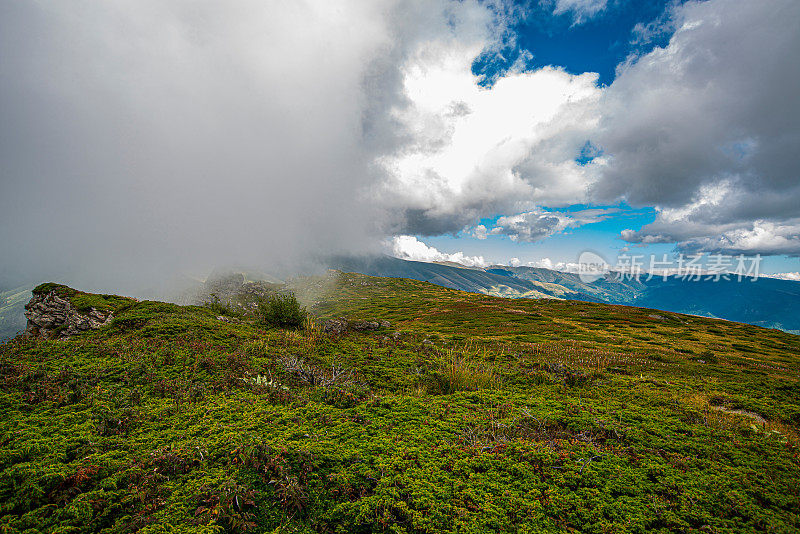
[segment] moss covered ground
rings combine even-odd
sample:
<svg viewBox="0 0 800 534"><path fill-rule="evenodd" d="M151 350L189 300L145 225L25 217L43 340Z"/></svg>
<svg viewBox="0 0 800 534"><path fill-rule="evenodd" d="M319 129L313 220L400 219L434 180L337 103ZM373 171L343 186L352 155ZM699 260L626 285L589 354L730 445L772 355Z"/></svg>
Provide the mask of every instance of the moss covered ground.
<svg viewBox="0 0 800 534"><path fill-rule="evenodd" d="M118 311L112 325L62 341L18 339L0 346L0 532L672 532L791 532L800 530L800 386L800 337L742 324L629 307L554 300L510 300L460 292L416 281L334 273L328 277L294 280L293 287L320 322L329 317L390 320L391 328L331 336L309 322L303 330L270 329L245 316L220 319L208 308L151 302L111 301ZM88 302L113 298L83 294Z"/></svg>

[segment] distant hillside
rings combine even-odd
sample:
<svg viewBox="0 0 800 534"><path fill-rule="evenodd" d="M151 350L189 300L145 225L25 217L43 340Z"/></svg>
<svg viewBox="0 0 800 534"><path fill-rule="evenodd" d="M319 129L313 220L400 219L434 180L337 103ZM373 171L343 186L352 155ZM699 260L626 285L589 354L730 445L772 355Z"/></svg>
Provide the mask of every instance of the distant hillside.
<svg viewBox="0 0 800 534"><path fill-rule="evenodd" d="M508 275L502 272L493 272L474 268L470 269L441 264L404 260L387 256L380 257L338 258L331 262L332 267L347 272L354 272L374 276L405 278L433 283L445 287L495 296L517 298L566 298L589 301L601 301L591 295L572 290L561 284Z"/></svg>
<svg viewBox="0 0 800 534"><path fill-rule="evenodd" d="M585 294L608 303L633 305L670 311L719 318L790 331L800 331L800 282L761 277L757 279L747 278L739 281L735 278L715 281L702 279L695 281L672 276L666 278L655 276L649 280L645 277L638 280L618 280L613 274L591 283L585 283L575 274L531 267L492 267L486 272L521 278L526 280L555 283L573 290L577 296L567 297L576 300L587 300L579 296Z"/></svg>
<svg viewBox="0 0 800 534"><path fill-rule="evenodd" d="M654 277L650 280L619 280L612 274L590 283L583 282L578 275L543 268L492 266L484 270L405 260L385 256L373 258L339 258L332 263L334 267L345 271L377 276L398 277L430 282L445 287L495 296L518 298L552 298L642 306L656 309L725 319L794 332L800 332L800 282L765 278L743 280L697 281L684 280L678 277Z"/></svg>
<svg viewBox="0 0 800 534"><path fill-rule="evenodd" d="M373 257L341 257L328 261L330 267L344 271L376 276L403 278L430 282L444 287L499 297L516 298L546 298L641 306L661 310L718 318L800 333L800 282L760 277L757 281L688 281L675 277L634 280L618 280L613 274L589 283L583 282L577 274L542 268L527 267L491 266L485 269L464 266L450 262L431 263L405 260L387 256ZM212 292L224 299L227 289L214 280L252 285L257 282L268 286L280 282L277 278L261 272L225 269L213 271L205 284L197 282L178 297L168 299L182 304L203 301L200 296ZM24 285L0 291L0 340L11 337L25 328L24 308L32 285Z"/></svg>
<svg viewBox="0 0 800 534"><path fill-rule="evenodd" d="M5 289L0 289L0 342L13 336L20 331L25 330L26 322L24 315L24 306L31 297L30 292L34 285L22 285L17 287Z"/></svg>

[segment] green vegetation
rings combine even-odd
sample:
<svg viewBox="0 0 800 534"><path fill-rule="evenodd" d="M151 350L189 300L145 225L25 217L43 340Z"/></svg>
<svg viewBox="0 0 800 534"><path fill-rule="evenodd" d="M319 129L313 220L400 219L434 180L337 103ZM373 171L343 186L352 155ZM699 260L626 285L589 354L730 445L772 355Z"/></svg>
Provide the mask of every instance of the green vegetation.
<svg viewBox="0 0 800 534"><path fill-rule="evenodd" d="M449 394L461 391L474 391L491 388L498 384L499 379L492 365L476 357L477 355L468 346L461 349L447 349L437 363L437 367L434 372L434 391L438 393Z"/></svg>
<svg viewBox="0 0 800 534"><path fill-rule="evenodd" d="M242 311L230 303L223 302L216 293L211 293L208 299L202 305L207 308L215 314L219 316L229 316L233 317L242 315Z"/></svg>
<svg viewBox="0 0 800 534"><path fill-rule="evenodd" d="M276 327L297 329L302 327L307 317L307 311L301 307L294 293L277 293L266 296L258 305L259 316L262 322L267 325Z"/></svg>
<svg viewBox="0 0 800 534"><path fill-rule="evenodd" d="M67 298L76 309L80 311L87 311L94 308L100 311L105 311L118 312L134 304L136 300L129 298L116 295L98 294L87 293L73 289L64 285L50 282L41 284L32 290L33 294L38 295L46 294L55 291L57 295L63 298Z"/></svg>
<svg viewBox="0 0 800 534"><path fill-rule="evenodd" d="M319 320L343 316L356 320L389 320L392 330L325 335L309 321L303 330L268 328L255 317L224 321L206 307L127 301L111 325L63 341L18 339L0 346L0 532L558 532L790 532L800 530L800 386L800 336L734 323L628 307L553 300L510 300L450 290L422 282L339 274L326 279L296 280L292 288Z"/></svg>

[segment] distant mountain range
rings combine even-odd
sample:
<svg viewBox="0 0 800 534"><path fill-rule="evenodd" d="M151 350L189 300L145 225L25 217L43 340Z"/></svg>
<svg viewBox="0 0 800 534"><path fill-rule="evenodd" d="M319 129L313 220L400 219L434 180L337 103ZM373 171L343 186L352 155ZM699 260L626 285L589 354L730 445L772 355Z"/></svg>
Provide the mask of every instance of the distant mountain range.
<svg viewBox="0 0 800 534"><path fill-rule="evenodd" d="M409 278L461 290L511 298L552 298L629 305L731 320L800 334L800 282L762 277L724 280L687 280L676 276L633 279L624 279L613 272L593 282L585 282L576 274L542 268L526 267L492 266L484 269L447 264L412 261L384 256L365 258L339 258L332 262L332 267L345 271L377 276Z"/></svg>

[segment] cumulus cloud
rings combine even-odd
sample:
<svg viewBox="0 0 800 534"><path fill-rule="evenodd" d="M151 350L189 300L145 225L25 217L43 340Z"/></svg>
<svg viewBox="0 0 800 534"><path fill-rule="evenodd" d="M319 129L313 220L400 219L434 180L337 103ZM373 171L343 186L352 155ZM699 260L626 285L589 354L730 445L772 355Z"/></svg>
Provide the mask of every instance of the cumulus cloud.
<svg viewBox="0 0 800 534"><path fill-rule="evenodd" d="M535 242L564 231L569 228L575 228L588 224L599 222L620 211L618 208L598 208L581 210L567 213L538 209L511 216L505 216L498 218L494 227L487 233L493 235L507 235L512 241L529 242ZM480 233L487 235L485 226ZM476 227L476 237L479 229Z"/></svg>
<svg viewBox="0 0 800 534"><path fill-rule="evenodd" d="M481 87L469 67L488 35L475 32L476 42L460 39L427 43L408 59L403 69L404 105L394 109L393 117L410 136L402 149L379 160L389 176L381 191L386 204L398 206L397 231L427 235L458 231L482 217L501 214L506 217L493 229L474 228L472 235L480 239L500 233L521 241L534 241L579 225L567 215L541 210L578 203L613 204L623 200L635 206L656 206L657 220L639 231L625 231L622 237L636 243L677 243L680 250L738 250L766 254L798 253L792 220L800 216L800 158L800 108L796 96L800 87L800 65L789 51L800 49L800 4L789 0L712 0L671 5L660 19L637 28L631 39L641 44L654 34L675 30L667 46L624 62L610 88L598 88L593 74L574 76L557 69L511 70L490 88ZM587 165L575 161L588 140L601 149ZM572 2L553 7L563 13L570 8L601 11L601 3ZM775 230L774 240L765 233Z"/></svg>
<svg viewBox="0 0 800 534"><path fill-rule="evenodd" d="M434 247L430 246L419 240L413 236L403 235L401 236L395 236L390 243L391 254L398 258L408 260L428 262L453 262L472 267L485 267L489 265L486 261L483 256L466 256L463 252L449 253L443 253Z"/></svg>
<svg viewBox="0 0 800 534"><path fill-rule="evenodd" d="M472 236L480 240L486 240L488 235L486 226L481 224L476 226L473 231Z"/></svg>
<svg viewBox="0 0 800 534"><path fill-rule="evenodd" d="M426 235L455 233L482 217L502 213L506 218L495 229L473 229L476 238L502 234L524 241L535 241L576 226L567 216L541 213L541 206L556 207L578 203L611 204L624 200L636 206L656 206L658 220L641 231L622 234L634 242L678 242L683 249L713 244L712 238L725 230L732 247L758 220L789 228L788 219L799 216L800 182L797 178L800 112L795 92L800 86L800 66L786 50L800 49L799 33L792 21L800 18L800 4L786 0L769 0L757 3L740 0L713 0L672 5L663 17L634 31L633 40L648 40L648 35L676 29L668 45L621 64L616 81L608 88L598 88L594 75L572 76L558 69L546 68L528 72L513 69L487 90L469 68L488 36L475 32L476 42L457 40L431 42L410 57L402 70L406 105L395 108L394 117L410 136L402 149L380 160L389 177L381 191L386 204L400 206L395 230ZM603 149L586 165L575 161L588 140ZM792 250L790 243L774 243L762 253ZM601 10L600 4L575 2L571 7ZM569 10L567 3L553 9Z"/></svg>
<svg viewBox="0 0 800 534"><path fill-rule="evenodd" d="M623 238L638 242L679 242L679 248L770 253L800 253L794 220L800 215L800 129L800 107L797 96L800 89L800 64L791 52L800 49L800 4L791 0L766 0L760 3L743 0L710 0L706 2L689 2L671 11L676 30L665 48L658 48L619 67L618 77L601 98L603 119L596 139L609 158L601 176L591 187L591 197L599 202L622 198L635 205L650 205L658 207L658 219L640 232L625 232Z"/></svg>
<svg viewBox="0 0 800 534"><path fill-rule="evenodd" d="M507 235L512 241L533 242L539 241L554 234L559 233L571 226L572 220L569 216L556 212L546 212L537 210L510 216L500 217L491 232L495 235Z"/></svg>
<svg viewBox="0 0 800 534"><path fill-rule="evenodd" d="M564 206L581 201L596 169L602 165L603 158L596 158L591 164L581 165L575 161L585 144L588 134L598 123L597 103L600 97L596 74L590 73L577 76L549 67L530 72L510 71L490 88L479 86L479 78L471 72L471 64L485 43L486 36L478 36L478 41L453 40L424 43L404 67L403 85L407 99L405 106L394 108L394 118L411 137L403 148L381 159L380 163L389 176L379 193L385 203L401 206L402 217L397 223L398 231L427 235L456 232L487 214L523 212L539 205Z"/></svg>
<svg viewBox="0 0 800 534"><path fill-rule="evenodd" d="M726 253L731 254L754 254L777 255L782 254L796 256L800 255L800 218L780 223L757 220L746 227L738 225L730 230L720 231L716 236L700 236L683 241L678 244L678 250L689 252L697 251Z"/></svg>

